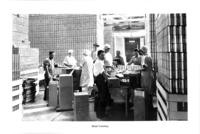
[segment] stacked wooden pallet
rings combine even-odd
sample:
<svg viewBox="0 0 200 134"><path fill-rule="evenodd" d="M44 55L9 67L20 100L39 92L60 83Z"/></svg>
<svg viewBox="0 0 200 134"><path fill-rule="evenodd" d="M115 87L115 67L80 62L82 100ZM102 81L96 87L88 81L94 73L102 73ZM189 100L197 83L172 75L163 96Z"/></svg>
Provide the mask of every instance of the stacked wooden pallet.
<svg viewBox="0 0 200 134"><path fill-rule="evenodd" d="M158 110L158 115L159 119L166 120L187 120L187 60L186 43L187 45L186 38L186 14L161 14L157 16L155 21L156 29L156 41L157 65L158 69L157 78L158 79L157 84Z"/></svg>
<svg viewBox="0 0 200 134"><path fill-rule="evenodd" d="M81 14L80 15L70 14L62 15L56 14L54 15L30 15L29 28L30 32L29 33L29 39L31 42L31 47L39 48L40 52L40 56L39 58L40 64L47 56L48 58L48 53L50 50L54 50L56 54L55 59L56 63L62 64L64 58L67 54L67 50L71 49L75 50L74 51L75 58L79 61L82 60L83 49L87 49L91 50L93 49L93 45L96 41L98 43L99 39L97 38L102 38L103 41L103 31L101 36L96 36L98 35L97 30L99 28L98 17L97 15L93 15Z"/></svg>
<svg viewBox="0 0 200 134"><path fill-rule="evenodd" d="M13 114L12 115L12 119L21 120L22 118L23 111L22 104L22 80L19 79L17 80L12 81L12 110Z"/></svg>
<svg viewBox="0 0 200 134"><path fill-rule="evenodd" d="M85 121L89 120L89 106L88 97L88 93L84 92L77 92L79 93L74 93L74 117L76 121Z"/></svg>

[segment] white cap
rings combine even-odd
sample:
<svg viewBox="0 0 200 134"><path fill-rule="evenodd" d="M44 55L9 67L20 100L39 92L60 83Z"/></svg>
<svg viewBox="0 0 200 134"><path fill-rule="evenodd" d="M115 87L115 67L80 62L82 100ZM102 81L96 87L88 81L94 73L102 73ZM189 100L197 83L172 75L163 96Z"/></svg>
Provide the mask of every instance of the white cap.
<svg viewBox="0 0 200 134"><path fill-rule="evenodd" d="M83 55L87 56L91 55L91 51L86 49L86 50L83 51Z"/></svg>
<svg viewBox="0 0 200 134"><path fill-rule="evenodd" d="M73 50L71 49L67 51L69 52L67 53L73 53Z"/></svg>
<svg viewBox="0 0 200 134"><path fill-rule="evenodd" d="M109 44L105 44L104 49L107 49L111 47Z"/></svg>

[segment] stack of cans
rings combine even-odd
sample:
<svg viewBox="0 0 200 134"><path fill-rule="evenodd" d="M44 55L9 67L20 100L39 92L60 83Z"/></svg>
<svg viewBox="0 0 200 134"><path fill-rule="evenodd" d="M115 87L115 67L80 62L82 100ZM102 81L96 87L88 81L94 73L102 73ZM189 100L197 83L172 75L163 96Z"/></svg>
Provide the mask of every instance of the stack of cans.
<svg viewBox="0 0 200 134"><path fill-rule="evenodd" d="M84 92L76 92L78 93L74 93L74 117L76 121L88 121L89 119L89 106L88 97L88 93Z"/></svg>
<svg viewBox="0 0 200 134"><path fill-rule="evenodd" d="M157 48L158 74L158 79L160 83L164 86L169 93L182 94L187 94L187 58L186 43L187 45L186 38L186 14L162 14L157 16L156 23L156 34L157 38L156 43Z"/></svg>
<svg viewBox="0 0 200 134"><path fill-rule="evenodd" d="M147 32L145 33L147 33L146 40L146 44L149 44L150 46L151 55L153 64L152 64L155 71L157 70L157 57L156 42L156 36L155 21L155 14L149 14L146 18L147 22L146 24L146 28Z"/></svg>
<svg viewBox="0 0 200 134"><path fill-rule="evenodd" d="M12 79L13 81L16 80L20 79L20 60L19 49L17 48L13 48L12 53Z"/></svg>

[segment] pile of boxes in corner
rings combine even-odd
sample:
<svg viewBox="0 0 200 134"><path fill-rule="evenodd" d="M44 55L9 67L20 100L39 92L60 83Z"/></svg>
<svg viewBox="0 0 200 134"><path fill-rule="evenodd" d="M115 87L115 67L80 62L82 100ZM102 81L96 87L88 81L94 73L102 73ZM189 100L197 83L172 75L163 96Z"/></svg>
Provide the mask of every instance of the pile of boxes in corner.
<svg viewBox="0 0 200 134"><path fill-rule="evenodd" d="M22 104L23 103L34 101L35 97L35 94L39 92L39 85L36 83L40 81L37 80L38 73L39 57L39 50L36 48L30 48L30 43L28 39L28 31L29 19L28 15L20 14L14 14L12 15L13 19L13 28L12 32L13 36L12 55L12 102L12 110L13 114L18 112L20 116L14 116L14 118L19 117L21 119L23 111Z"/></svg>

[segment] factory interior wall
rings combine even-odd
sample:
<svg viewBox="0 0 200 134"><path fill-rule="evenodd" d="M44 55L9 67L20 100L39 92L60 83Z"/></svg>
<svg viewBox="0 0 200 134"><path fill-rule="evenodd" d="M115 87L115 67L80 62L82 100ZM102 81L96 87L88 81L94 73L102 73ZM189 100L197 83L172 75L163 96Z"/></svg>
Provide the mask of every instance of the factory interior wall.
<svg viewBox="0 0 200 134"><path fill-rule="evenodd" d="M96 21L100 21L95 14L84 14L76 15L72 14L62 15L48 15L42 14L44 15L30 15L29 18L29 39L31 42L31 47L39 48L40 56L39 58L40 64L48 57L48 53L50 50L54 50L56 54L55 58L55 62L62 64L64 58L67 54L67 50L72 49L74 50L74 55L76 59L77 59L79 63L82 59L83 50L86 49L92 50L93 49L93 45L95 42L100 43L102 43L103 37L103 30L100 25L101 23Z"/></svg>

